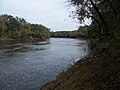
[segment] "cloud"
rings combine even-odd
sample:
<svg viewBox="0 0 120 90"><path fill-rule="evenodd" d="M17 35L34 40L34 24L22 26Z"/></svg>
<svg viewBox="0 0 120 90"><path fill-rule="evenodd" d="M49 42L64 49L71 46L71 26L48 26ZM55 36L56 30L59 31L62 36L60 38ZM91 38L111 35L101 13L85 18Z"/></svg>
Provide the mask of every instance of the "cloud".
<svg viewBox="0 0 120 90"><path fill-rule="evenodd" d="M77 23L70 19L68 19L69 17L69 10L67 9L66 4L65 5L66 0L0 0L0 14L11 14L11 15L25 18L28 22L35 23L43 24L44 25L52 29L53 30L69 30L76 29L78 27L78 23Z"/></svg>

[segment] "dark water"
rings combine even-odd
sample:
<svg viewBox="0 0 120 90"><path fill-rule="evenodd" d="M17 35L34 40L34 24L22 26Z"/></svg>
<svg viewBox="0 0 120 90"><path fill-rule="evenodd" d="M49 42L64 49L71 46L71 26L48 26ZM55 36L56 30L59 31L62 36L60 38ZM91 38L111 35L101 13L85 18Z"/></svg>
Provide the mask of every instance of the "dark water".
<svg viewBox="0 0 120 90"><path fill-rule="evenodd" d="M87 44L86 41L82 40L72 39L63 39L53 38L45 42L24 43L7 43L1 43L0 46L0 90L39 90L41 86L45 83L49 81L54 80L59 73L64 70L71 64L73 64L73 62L75 62L80 58L84 57L87 54L88 50Z"/></svg>

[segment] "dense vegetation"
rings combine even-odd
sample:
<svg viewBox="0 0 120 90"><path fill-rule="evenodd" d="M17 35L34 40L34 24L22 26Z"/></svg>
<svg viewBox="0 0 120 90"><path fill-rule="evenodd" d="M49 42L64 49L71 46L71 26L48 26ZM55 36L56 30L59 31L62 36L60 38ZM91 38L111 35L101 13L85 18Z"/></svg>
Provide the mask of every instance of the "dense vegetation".
<svg viewBox="0 0 120 90"><path fill-rule="evenodd" d="M87 38L88 36L88 26L81 26L78 30L70 31L61 31L51 32L51 37L62 38Z"/></svg>
<svg viewBox="0 0 120 90"><path fill-rule="evenodd" d="M57 80L51 82L42 87L41 90L119 90L120 88L120 67L119 63L120 59L120 4L119 0L69 0L70 4L74 6L76 10L72 12L74 17L79 19L80 23L82 23L84 22L86 18L91 19L91 24L88 29L88 35L91 42L90 43L91 51L90 55L84 58L76 63L69 69L61 74L57 79Z"/></svg>
<svg viewBox="0 0 120 90"><path fill-rule="evenodd" d="M119 15L120 9L120 2L117 0L69 0L73 6L74 5L76 7L76 11L73 13L77 15L77 17L81 23L84 22L85 18L88 18L92 20L92 22L90 26L89 27L89 37L91 40L92 41L91 46L92 51L100 55L101 54L104 52L107 54L114 56L116 56L115 57L120 55L120 23L120 13Z"/></svg>
<svg viewBox="0 0 120 90"><path fill-rule="evenodd" d="M50 33L49 29L42 25L38 24L31 24L26 21L24 20L26 19L10 16L12 15L8 15L4 14L6 15L1 15L0 18L0 38L4 38L17 39L33 39L37 38L41 39L45 39L50 37Z"/></svg>

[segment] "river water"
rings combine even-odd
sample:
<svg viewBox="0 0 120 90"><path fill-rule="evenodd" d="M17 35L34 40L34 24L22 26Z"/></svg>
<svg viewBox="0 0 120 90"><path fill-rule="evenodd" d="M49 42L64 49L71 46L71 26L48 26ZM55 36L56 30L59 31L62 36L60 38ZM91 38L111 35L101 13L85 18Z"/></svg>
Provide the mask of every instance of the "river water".
<svg viewBox="0 0 120 90"><path fill-rule="evenodd" d="M83 58L88 52L88 46L86 41L84 40L73 39L57 38L52 38L44 42L32 42L26 43L16 42L18 43L13 42L9 43L0 43L0 90L39 90L41 86L47 82L48 82L55 79L58 74L67 68L72 64L78 60L79 58Z"/></svg>

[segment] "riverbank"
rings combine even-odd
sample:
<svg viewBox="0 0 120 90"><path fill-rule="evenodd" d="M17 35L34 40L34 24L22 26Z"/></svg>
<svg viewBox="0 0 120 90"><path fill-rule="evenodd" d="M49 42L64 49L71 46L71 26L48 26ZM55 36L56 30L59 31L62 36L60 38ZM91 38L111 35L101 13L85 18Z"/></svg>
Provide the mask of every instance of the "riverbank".
<svg viewBox="0 0 120 90"><path fill-rule="evenodd" d="M50 82L44 85L40 90L119 90L120 86L120 80L119 76L120 76L119 66L119 62L120 58L114 59L116 58L106 57L94 56L90 55L82 59L77 62L66 71L60 74L55 81Z"/></svg>
<svg viewBox="0 0 120 90"><path fill-rule="evenodd" d="M13 41L15 39L7 38L0 38L0 41Z"/></svg>
<svg viewBox="0 0 120 90"><path fill-rule="evenodd" d="M15 38L17 39L9 38L0 38L0 42L14 42L12 41L19 42L29 42L40 41L44 41L50 38L34 38L30 37L28 38Z"/></svg>

